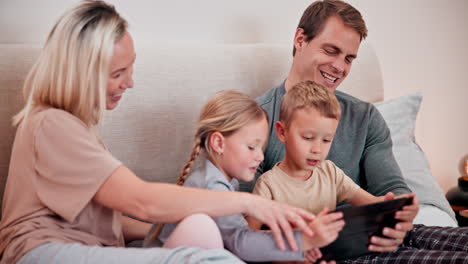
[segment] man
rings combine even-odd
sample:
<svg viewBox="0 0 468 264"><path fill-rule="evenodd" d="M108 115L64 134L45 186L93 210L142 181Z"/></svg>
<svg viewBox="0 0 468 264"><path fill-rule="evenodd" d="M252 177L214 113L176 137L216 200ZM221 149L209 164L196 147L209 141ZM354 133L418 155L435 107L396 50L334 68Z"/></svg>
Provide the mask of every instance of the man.
<svg viewBox="0 0 468 264"><path fill-rule="evenodd" d="M284 146L277 138L274 125L279 118L281 100L285 93L296 83L306 80L312 80L334 91L342 110L342 117L337 129L333 144L327 159L331 160L359 185L370 193L376 196L382 196L389 192L399 195L411 192L404 180L401 172L392 152L392 144L390 132L382 116L373 105L362 101L336 89L346 77L351 68L353 61L357 56L360 43L367 35L367 29L360 12L350 5L338 0L325 0L312 3L305 11L300 21L294 36L293 61L290 71L285 82L261 95L256 101L268 112L270 120L270 137L265 153L265 159L257 172L257 176L270 169L284 157ZM411 231L411 237L420 242L428 238L429 227L419 226L412 230L413 224L409 222L400 222L394 227L383 232L386 237L373 237L370 242L373 251L388 252L378 256L387 260L400 260L409 257L414 260L419 260L418 250L409 250L400 255L400 249L395 252L396 246L402 243L407 231ZM256 181L248 183L241 183L241 190L251 191ZM438 246L434 258L429 261L438 260L444 249ZM374 255L363 257L371 261ZM419 204L415 198L414 203Z"/></svg>
<svg viewBox="0 0 468 264"><path fill-rule="evenodd" d="M288 77L284 83L268 91L256 100L266 110L270 118L271 135L265 153L265 160L259 168L257 175L269 170L284 157L284 145L278 141L273 125L279 118L279 112L281 100L285 93L296 83L306 80L312 80L335 91L343 112L330 153L327 159L331 160L356 182L369 192L377 196L383 195L390 191L397 195L411 192L404 181L401 172L392 152L392 144L389 130L382 116L373 105L362 101L336 89L347 76L356 57L361 42L367 35L367 29L360 13L344 1L315 1L305 11L300 21L294 37L293 62ZM245 190L250 190L254 183L248 183L243 186Z"/></svg>

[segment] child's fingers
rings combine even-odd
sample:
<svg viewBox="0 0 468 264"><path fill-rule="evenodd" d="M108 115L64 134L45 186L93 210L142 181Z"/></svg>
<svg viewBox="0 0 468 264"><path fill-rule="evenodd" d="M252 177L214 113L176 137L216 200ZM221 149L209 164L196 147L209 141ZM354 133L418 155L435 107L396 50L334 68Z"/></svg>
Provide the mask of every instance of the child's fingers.
<svg viewBox="0 0 468 264"><path fill-rule="evenodd" d="M326 207L324 208L323 209L320 213L319 213L317 217L320 217L326 215L329 211L330 210Z"/></svg>
<svg viewBox="0 0 468 264"><path fill-rule="evenodd" d="M318 260L318 258L313 250L308 250L310 251L307 251L305 255L305 259L307 262L314 263Z"/></svg>
<svg viewBox="0 0 468 264"><path fill-rule="evenodd" d="M336 264L336 262L334 261L329 261L328 263L324 260L322 260L322 262L321 260L319 264Z"/></svg>
<svg viewBox="0 0 468 264"><path fill-rule="evenodd" d="M306 257L310 262L313 258L313 262L314 262L318 259L322 257L322 255L319 249L317 248L313 248L307 251L306 252Z"/></svg>
<svg viewBox="0 0 468 264"><path fill-rule="evenodd" d="M311 221L315 219L316 217L315 215L305 210L298 208L293 209L295 210L296 214L297 214L304 219L308 221Z"/></svg>
<svg viewBox="0 0 468 264"><path fill-rule="evenodd" d="M336 221L331 223L327 225L328 230L330 231L334 231L338 232L342 230L345 225L345 221L343 220L338 220L340 221Z"/></svg>
<svg viewBox="0 0 468 264"><path fill-rule="evenodd" d="M321 258L322 256L322 254L319 248L316 248L312 249L312 250L317 258Z"/></svg>
<svg viewBox="0 0 468 264"><path fill-rule="evenodd" d="M337 221L343 218L343 213L341 212L333 212L335 213L331 213L324 215L320 215L320 214L316 217L318 218L320 217L322 222L326 224L329 223Z"/></svg>

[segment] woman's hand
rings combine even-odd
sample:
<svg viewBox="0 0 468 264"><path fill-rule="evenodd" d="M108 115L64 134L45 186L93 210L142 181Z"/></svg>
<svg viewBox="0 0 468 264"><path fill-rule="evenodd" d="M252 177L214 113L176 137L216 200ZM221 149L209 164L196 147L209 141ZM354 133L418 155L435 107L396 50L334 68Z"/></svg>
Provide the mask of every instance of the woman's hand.
<svg viewBox="0 0 468 264"><path fill-rule="evenodd" d="M268 226L271 230L274 236L276 243L281 250L285 250L285 246L282 234L284 234L292 250L297 252L298 248L293 232L293 228L299 228L304 233L310 237L314 235L310 227L305 223L313 220L315 216L307 211L281 203L263 198L257 195L253 195L249 194L249 200L247 203L247 209L246 214L260 221Z"/></svg>
<svg viewBox="0 0 468 264"><path fill-rule="evenodd" d="M413 193L406 194L395 197L392 193L385 194L385 200L391 200L397 198L409 197L413 197L413 203L410 205L404 206L402 210L396 212L395 218L402 221L396 224L395 228L391 228L387 227L383 229L383 234L387 237L381 237L375 236L371 237L370 241L369 250L376 252L388 252L395 251L398 247L403 241L406 235L406 232L411 230L414 227L412 222L416 215L419 209L419 201L415 198L415 194Z"/></svg>

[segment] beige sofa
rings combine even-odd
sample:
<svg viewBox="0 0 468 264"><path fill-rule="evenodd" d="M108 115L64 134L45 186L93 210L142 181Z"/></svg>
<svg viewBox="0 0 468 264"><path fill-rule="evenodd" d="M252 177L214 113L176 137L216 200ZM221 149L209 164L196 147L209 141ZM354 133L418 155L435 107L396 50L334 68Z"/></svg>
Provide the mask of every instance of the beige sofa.
<svg viewBox="0 0 468 264"><path fill-rule="evenodd" d="M135 82L134 88L127 91L118 108L107 114L101 129L105 142L113 154L142 178L152 181L174 182L179 171L186 160L192 146L192 137L195 121L201 107L210 95L217 91L225 89L237 89L253 96L258 96L268 89L280 83L286 77L291 61L291 45L250 44L216 45L187 45L155 44L136 45L137 57L134 76ZM15 130L11 125L11 118L22 106L22 82L39 51L39 46L16 44L0 44L0 193L2 197L8 171L8 167ZM359 52L359 58L355 61L351 73L340 89L364 100L375 102L383 100L383 84L378 60L370 46L363 44ZM446 213L444 221L451 218ZM432 177L433 184L437 185Z"/></svg>

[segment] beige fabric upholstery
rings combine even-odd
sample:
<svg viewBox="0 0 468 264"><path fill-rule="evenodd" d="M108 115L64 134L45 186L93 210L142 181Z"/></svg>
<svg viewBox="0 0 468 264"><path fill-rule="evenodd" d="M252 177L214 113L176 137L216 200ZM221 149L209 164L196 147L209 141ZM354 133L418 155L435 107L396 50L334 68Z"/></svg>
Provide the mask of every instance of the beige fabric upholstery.
<svg viewBox="0 0 468 264"><path fill-rule="evenodd" d="M134 76L136 88L127 90L117 109L107 113L102 129L103 138L113 154L142 178L153 181L174 182L179 171L184 164L192 147L192 138L195 121L203 104L214 92L225 89L238 89L253 96L257 96L280 83L288 74L291 58L291 45L246 44L219 45L169 44L148 44L136 47L137 57ZM11 125L11 117L20 110L23 104L22 95L22 83L28 71L38 54L40 47L20 44L0 44L0 194L3 198L3 189L8 172L8 167L15 130ZM365 44L360 47L359 57L354 63L352 72L340 89L365 100L375 102L383 99L382 78L378 61L371 47Z"/></svg>

